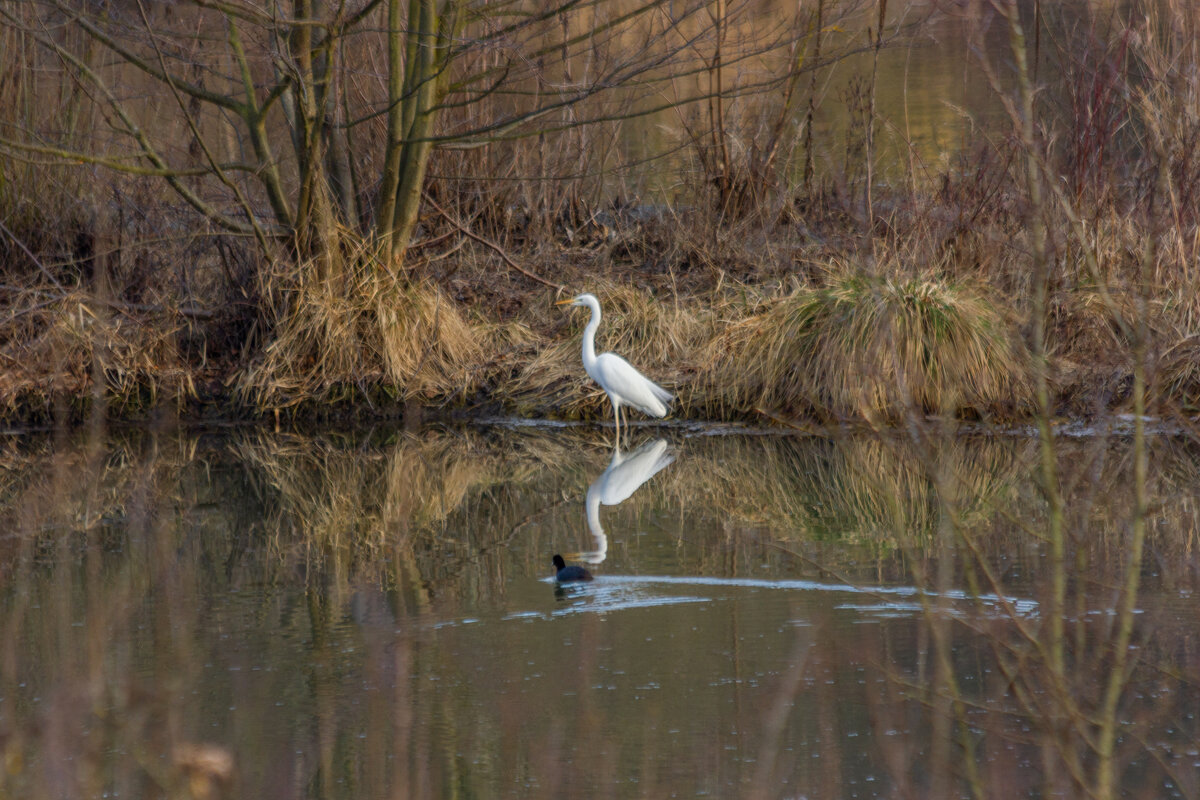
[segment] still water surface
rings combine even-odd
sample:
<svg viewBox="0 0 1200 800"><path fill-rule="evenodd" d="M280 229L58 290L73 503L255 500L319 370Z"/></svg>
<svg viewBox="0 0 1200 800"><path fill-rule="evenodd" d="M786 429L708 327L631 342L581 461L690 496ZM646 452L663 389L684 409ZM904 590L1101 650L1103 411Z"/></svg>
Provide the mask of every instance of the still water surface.
<svg viewBox="0 0 1200 800"><path fill-rule="evenodd" d="M1118 600L1130 531L1130 443L1126 437L1085 436L1058 442L1068 495L1065 628L1058 641L1049 622L1054 576L1031 436L954 436L915 444L900 436L795 437L694 428L634 429L630 446L615 457L601 428L494 426L307 436L248 430L193 433L118 432L101 439L12 439L4 449L0 685L1 790L8 796L347 798L400 797L844 797L1080 795L1100 766L1094 751L1120 623ZM1115 775L1129 795L1195 797L1200 788L1198 557L1200 448L1162 436L1153 442L1152 509L1125 686L1120 690ZM558 551L594 571L596 581L577 587L555 586L549 558ZM1058 645L1068 668L1057 680L1048 654Z"/></svg>

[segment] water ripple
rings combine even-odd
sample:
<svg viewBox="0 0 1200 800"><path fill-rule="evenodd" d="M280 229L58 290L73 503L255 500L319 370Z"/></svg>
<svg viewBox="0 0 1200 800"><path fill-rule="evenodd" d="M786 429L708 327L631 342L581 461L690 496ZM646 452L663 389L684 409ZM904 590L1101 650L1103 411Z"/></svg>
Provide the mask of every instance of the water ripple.
<svg viewBox="0 0 1200 800"><path fill-rule="evenodd" d="M554 613L602 612L632 608L712 601L707 597L647 595L639 588L655 586L683 586L749 588L774 590L832 592L856 595L934 599L944 598L963 603L979 603L995 611L1006 607L1019 616L1037 615L1039 605L1035 600L989 594L975 596L961 590L934 592L911 586L858 586L846 583L824 583L810 580L786 579L728 578L704 576L608 576L597 577L593 583L563 590L588 601ZM890 601L879 604L842 604L838 608L894 615L919 613L924 607L918 602L901 603ZM552 583L554 578L545 578L544 582Z"/></svg>

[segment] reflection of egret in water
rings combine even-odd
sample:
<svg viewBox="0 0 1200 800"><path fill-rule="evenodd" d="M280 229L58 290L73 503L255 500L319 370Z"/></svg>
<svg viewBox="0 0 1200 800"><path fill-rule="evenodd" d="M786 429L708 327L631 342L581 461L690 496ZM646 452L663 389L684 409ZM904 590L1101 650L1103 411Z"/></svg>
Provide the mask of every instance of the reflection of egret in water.
<svg viewBox="0 0 1200 800"><path fill-rule="evenodd" d="M610 463L606 469L588 488L585 503L587 524L594 541L594 550L574 554L577 559L590 564L599 564L605 560L607 549L607 537L600 522L599 505L617 505L627 499L639 488L656 474L674 461L675 455L670 450L666 440L659 439L647 443L627 454L622 454L619 447L615 448Z"/></svg>

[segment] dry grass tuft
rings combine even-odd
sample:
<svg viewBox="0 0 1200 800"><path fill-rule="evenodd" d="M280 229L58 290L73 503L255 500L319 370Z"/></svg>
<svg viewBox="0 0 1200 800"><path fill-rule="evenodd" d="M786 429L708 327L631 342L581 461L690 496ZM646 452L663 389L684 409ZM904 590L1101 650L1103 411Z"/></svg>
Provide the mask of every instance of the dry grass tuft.
<svg viewBox="0 0 1200 800"><path fill-rule="evenodd" d="M296 523L303 525L303 543L328 548L346 547L372 549L383 545L391 535L433 530L457 510L471 491L496 479L506 471L498 469L496 459L482 456L470 440L446 437L400 438L394 445L380 448L349 448L318 437L254 433L237 442L234 449L242 460L255 466L279 494L275 506L281 519L273 528L283 530Z"/></svg>
<svg viewBox="0 0 1200 800"><path fill-rule="evenodd" d="M1185 304L1155 297L1140 302L1135 288L1113 285L1103 294L1091 285L1059 293L1052 300L1048 337L1052 348L1056 392L1063 406L1073 413L1092 415L1127 404L1133 379L1134 349L1132 338L1142 315L1151 353L1160 352L1156 370L1150 373L1152 401L1160 404L1171 398L1186 405L1197 397L1196 379L1200 377L1188 359L1196 349L1180 331L1186 329L1186 317L1190 312Z"/></svg>
<svg viewBox="0 0 1200 800"><path fill-rule="evenodd" d="M475 332L451 301L435 286L401 285L389 282L384 289L374 292L375 312L389 379L404 388L405 396L431 397L465 391L470 367L480 360L482 353ZM376 283L380 280L378 273L372 273Z"/></svg>
<svg viewBox="0 0 1200 800"><path fill-rule="evenodd" d="M1164 352L1159 358L1155 375L1156 379L1150 387L1151 402L1158 405L1170 403L1189 412L1200 409L1200 335L1190 335L1182 338Z"/></svg>
<svg viewBox="0 0 1200 800"><path fill-rule="evenodd" d="M476 384L474 369L483 356L476 332L441 290L430 284L405 284L361 258L336 274L299 281L287 294L287 312L275 329L275 336L260 361L240 376L239 389L264 408L287 408L301 403L337 400L356 389L369 399L376 391L399 398L446 399L465 396Z"/></svg>
<svg viewBox="0 0 1200 800"><path fill-rule="evenodd" d="M195 395L191 370L182 363L174 340L178 321L173 326L164 312L161 319L147 320L146 315L114 310L82 291L65 291L50 301L44 300L45 292L30 289L14 302L16 309L0 327L0 360L6 365L0 372L0 410L8 414L28 414L39 408L47 414L55 396L99 399L127 410L139 410L166 400L181 403Z"/></svg>
<svg viewBox="0 0 1200 800"><path fill-rule="evenodd" d="M719 410L765 407L832 418L897 419L910 410L927 413L990 412L1021 406L1030 396L1027 366L1012 325L981 292L970 285L929 278L892 279L845 272L831 277L822 288L802 288L769 304L766 310L735 324L714 345L712 369L706 381L708 403Z"/></svg>

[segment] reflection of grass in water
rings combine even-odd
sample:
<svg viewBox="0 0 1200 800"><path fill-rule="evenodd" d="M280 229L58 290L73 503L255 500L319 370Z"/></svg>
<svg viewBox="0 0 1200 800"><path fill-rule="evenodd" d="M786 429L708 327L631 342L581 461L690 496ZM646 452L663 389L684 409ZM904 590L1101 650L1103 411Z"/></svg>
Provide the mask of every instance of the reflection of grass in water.
<svg viewBox="0 0 1200 800"><path fill-rule="evenodd" d="M559 481L561 467L572 465L580 452L578 436L564 433L486 434L468 429L400 435L393 442L366 445L344 444L329 438L259 433L240 439L233 450L276 495L266 529L274 531L273 548L283 563L303 563L307 571L319 567L326 576L384 571L383 579L417 587L422 597L457 580L481 554L498 552L517 532L520 521L548 502L543 489ZM500 586L483 589L495 593Z"/></svg>
<svg viewBox="0 0 1200 800"><path fill-rule="evenodd" d="M1118 573L1117 563L1124 557L1130 533L1129 524L1133 506L1133 444L1131 439L1107 437L1057 443L1065 493L1067 522L1073 545L1087 553L1088 560L1112 572L1091 574L1088 579L1104 582ZM1157 436L1148 440L1148 495L1146 551L1165 580L1189 582L1185 573L1200 574L1197 560L1200 549L1200 447L1194 439Z"/></svg>
<svg viewBox="0 0 1200 800"><path fill-rule="evenodd" d="M268 544L284 562L313 564L337 552L343 566L380 567L395 545L404 545L426 581L516 537L547 536L546 547L586 543L582 522L584 490L607 465L607 453L593 431L582 429L486 431L467 429L409 435L381 444L344 443L334 438L260 432L239 436L225 446L247 470L259 498L229 501L226 509L188 507L211 490L196 467L223 459L190 437L166 437L152 440L112 437L104 449L70 448L55 454L49 443L0 451L0 520L42 542L98 528L115 532L147 508L177 507L192 517L237 513L247 519L263 508L268 518L249 523L269 532ZM604 517L667 512L721 518L740 528L764 528L770 537L907 547L924 545L942 513L927 463L953 478L956 520L963 529L980 528L1000 511L1036 524L1040 501L1026 482L1027 439L951 438L924 453L900 436L850 435L836 439L784 437L699 437L681 443L682 457ZM1121 441L1064 445L1064 462L1074 493L1067 498L1074 528L1090 531L1081 541L1100 547L1118 546L1127 512L1128 459ZM1163 439L1154 444L1151 537L1171 563L1187 563L1186 547L1200 528L1195 502L1200 473L1195 447ZM13 558L21 541L10 536L7 548Z"/></svg>
<svg viewBox="0 0 1200 800"><path fill-rule="evenodd" d="M22 554L45 552L91 531L119 546L128 525L173 508L195 524L231 525L250 548L266 530L265 545L276 557L253 567L264 580L327 565L346 582L363 572L398 580L447 589L480 558L494 559L496 585L482 591L501 592L508 546L515 544L535 574L553 548L587 548L582 501L587 486L607 466L607 453L592 430L480 431L469 429L401 437L382 444L343 443L334 438L256 433L239 436L218 451L189 437L113 437L103 449L69 448L55 454L49 441L0 451L0 520L17 533L0 544L0 570L11 570ZM1039 526L1041 501L1025 474L1027 439L953 438L924 453L898 436L853 435L837 439L782 437L700 437L681 442L681 457L617 508L602 511L615 542L632 521L677 516L691 547L710 550L710 561L723 546L719 529L756 538L909 548L925 546L943 511L927 463L944 470L954 481L955 520L962 530L985 533L990 549L1038 546L1018 525ZM1064 472L1069 487L1067 519L1081 546L1118 552L1127 533L1129 460L1124 442L1064 443ZM1195 500L1200 473L1195 447L1164 439L1152 445L1150 552L1177 578L1193 560L1200 522ZM205 471L223 462L229 473L218 491ZM217 490L222 498L200 502ZM213 551L214 563L229 558Z"/></svg>
<svg viewBox="0 0 1200 800"><path fill-rule="evenodd" d="M420 439L403 436L393 445L360 447L340 445L329 439L299 435L254 434L235 443L237 456L254 467L279 495L279 512L300 529L309 543L323 546L362 545L376 541L400 519L417 530L443 522L450 511L458 506L473 486L490 482L497 473L492 459L464 457L471 451L471 442L452 442L444 438Z"/></svg>
<svg viewBox="0 0 1200 800"><path fill-rule="evenodd" d="M507 545L516 535L532 552L540 548L528 536L549 537L542 549L580 541L583 492L607 463L591 432L575 430L465 431L408 437L382 446L358 447L310 437L260 435L240 441L235 450L278 495L272 529L281 555L311 563L336 553L349 564L370 565L399 543L426 585L455 580L473 559ZM961 531L982 530L1000 514L1036 522L1040 502L1029 491L1023 466L1029 464L1026 439L950 437L923 452L902 436L860 434L835 439L783 437L708 437L686 441L681 458L604 518L644 519L651 512L671 511L710 518L715 513L741 530L760 527L772 539L910 548L927 546L943 511L931 465L943 471L953 490L953 515ZM1103 487L1096 503L1123 498L1120 488L1128 465L1114 454L1084 486ZM1160 491L1177 497L1195 468L1183 452L1160 460L1160 466L1180 474ZM1017 530L1003 537L1007 547L1024 547L1032 543ZM1121 508L1088 511L1093 519L1122 515ZM691 545L719 546L693 539ZM1116 524L1103 526L1115 535Z"/></svg>
<svg viewBox="0 0 1200 800"><path fill-rule="evenodd" d="M21 557L51 555L61 548L76 548L89 537L102 545L120 546L131 518L146 526L156 521L150 510L184 503L182 477L198 458L196 440L188 437L153 437L134 431L120 431L100 442L84 434L58 442L49 437L23 437L5 442L0 452L0 524L9 534L0 543L0 574L18 568Z"/></svg>
<svg viewBox="0 0 1200 800"><path fill-rule="evenodd" d="M431 577L417 562L416 553L429 546L450 515L473 492L477 493L505 475L492 458L474 454L471 441L437 437L416 438L402 435L393 444L354 446L318 436L256 434L239 440L234 449L276 497L267 505L266 530L272 532L269 545L279 568L302 568L306 581L321 584L333 607L341 607L359 580L376 581L399 588L403 606L413 609L428 605Z"/></svg>
<svg viewBox="0 0 1200 800"><path fill-rule="evenodd" d="M911 546L925 541L939 515L939 497L923 456L907 439L863 434L841 438L765 438L733 439L712 445L712 453L692 452L673 482L678 503L704 498L717 504L724 514L742 524L769 526L776 537L830 538L850 543L884 543L896 546ZM933 456L954 482L960 506L955 510L965 525L991 518L996 504L1011 490L1018 462L1010 441L954 438L939 445Z"/></svg>

